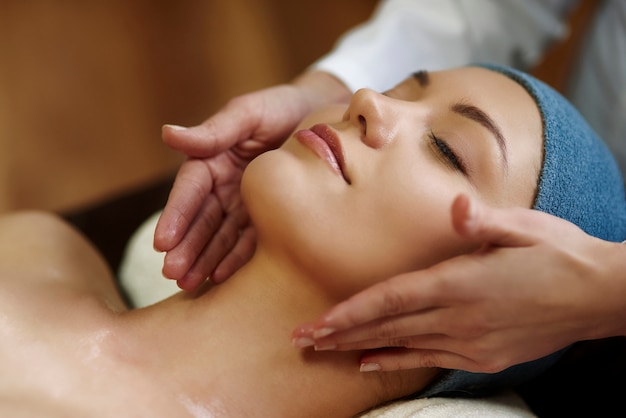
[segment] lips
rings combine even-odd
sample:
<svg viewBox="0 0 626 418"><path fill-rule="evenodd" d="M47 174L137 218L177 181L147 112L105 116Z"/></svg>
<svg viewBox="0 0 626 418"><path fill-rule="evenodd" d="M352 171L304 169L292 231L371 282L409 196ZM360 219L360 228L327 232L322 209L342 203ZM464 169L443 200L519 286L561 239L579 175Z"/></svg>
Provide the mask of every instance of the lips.
<svg viewBox="0 0 626 418"><path fill-rule="evenodd" d="M328 125L322 124L317 124L310 128L296 132L295 138L304 145L312 149L318 156L329 164L333 171L342 176L347 183L351 185L351 181L346 172L345 167L345 161L341 143L336 134Z"/></svg>

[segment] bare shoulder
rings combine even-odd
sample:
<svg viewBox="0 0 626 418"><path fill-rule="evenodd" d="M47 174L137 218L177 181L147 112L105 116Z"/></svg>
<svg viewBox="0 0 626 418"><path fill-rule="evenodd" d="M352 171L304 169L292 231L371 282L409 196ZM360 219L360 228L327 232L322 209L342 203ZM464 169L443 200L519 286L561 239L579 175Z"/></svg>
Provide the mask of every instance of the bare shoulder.
<svg viewBox="0 0 626 418"><path fill-rule="evenodd" d="M95 309L98 299L72 294L65 289L53 288L49 283L38 287L40 291L34 291L26 285L9 281L0 288L0 368L3 372L3 379L11 384L0 386L0 416L49 416L53 417L68 414L71 403L59 402L58 394L74 392L82 373L80 365L86 360L93 345L89 330L96 332L104 325L98 318L100 309ZM37 415L37 411L44 411L45 415Z"/></svg>
<svg viewBox="0 0 626 418"><path fill-rule="evenodd" d="M117 289L113 275L103 258L94 246L77 231L59 217L50 213L38 211L25 211L0 215L0 290L6 282L11 282L16 286L23 286L31 292L37 293L37 286L45 287L49 284L55 287L91 294L104 300L115 310L122 311L127 309Z"/></svg>
<svg viewBox="0 0 626 418"><path fill-rule="evenodd" d="M49 283L38 286L39 292L10 282L0 292L0 366L3 381L11 384L0 384L0 416L24 417L43 416L49 417L86 416L94 417L123 416L186 416L172 396L162 389L159 380L150 378L156 374L142 369L141 360L128 355L124 348L132 343L128 331L123 327L124 315L112 311L99 297L73 289L55 287Z"/></svg>
<svg viewBox="0 0 626 418"><path fill-rule="evenodd" d="M128 311L117 291L112 274L100 255L86 239L58 217L39 211L0 216L0 369L2 373L0 384L0 416L94 416L187 416L179 411L181 404L172 401L173 394L167 392L168 385L155 378L161 376L142 361L142 346L128 324Z"/></svg>
<svg viewBox="0 0 626 418"><path fill-rule="evenodd" d="M89 364L90 357L100 349L103 336L110 332L115 311L121 311L126 309L115 289L108 268L99 255L85 239L56 216L39 212L0 215L0 370L7 385L0 384L1 407L9 410L10 414L0 412L0 416L31 416L40 407L50 409L50 415L58 408L51 408L50 402L56 403L55 396L66 390L70 393L81 385L80 380L86 376L81 364ZM61 412L66 406L58 405Z"/></svg>

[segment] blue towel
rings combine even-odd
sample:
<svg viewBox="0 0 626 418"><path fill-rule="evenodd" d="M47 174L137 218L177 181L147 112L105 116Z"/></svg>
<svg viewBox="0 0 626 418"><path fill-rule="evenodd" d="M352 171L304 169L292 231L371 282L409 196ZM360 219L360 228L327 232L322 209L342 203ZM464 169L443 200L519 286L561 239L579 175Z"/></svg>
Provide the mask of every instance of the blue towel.
<svg viewBox="0 0 626 418"><path fill-rule="evenodd" d="M626 240L626 198L624 190L624 181L614 158L604 143L594 132L574 107L554 89L526 73L507 67L490 64L475 64L479 66L504 74L524 87L535 100L542 115L544 144L544 158L533 208L570 221L590 235L609 241L620 242ZM514 387L539 375L556 362L567 348L549 356L533 361L514 366L496 374L476 373L454 370L448 371L417 395L421 397L444 396L484 396L498 389Z"/></svg>
<svg viewBox="0 0 626 418"><path fill-rule="evenodd" d="M542 116L544 141L544 158L538 186L538 192L533 208L567 220L575 224L589 234L608 241L620 242L626 240L626 202L624 188L624 182L617 164L604 142L600 139L575 108L562 96L549 86L525 73L507 67L483 64L481 66L501 73L520 83L535 100Z"/></svg>

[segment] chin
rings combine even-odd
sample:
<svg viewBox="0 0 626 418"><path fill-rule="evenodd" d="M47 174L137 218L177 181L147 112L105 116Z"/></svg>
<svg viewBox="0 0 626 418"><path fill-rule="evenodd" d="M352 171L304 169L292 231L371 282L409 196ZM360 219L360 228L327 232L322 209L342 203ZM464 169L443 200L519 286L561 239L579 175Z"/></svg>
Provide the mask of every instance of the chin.
<svg viewBox="0 0 626 418"><path fill-rule="evenodd" d="M263 230L267 235L279 237L284 229L288 228L296 230L302 221L303 205L308 205L307 192L311 186L307 182L301 163L288 153L280 149L263 153L250 162L244 171L241 183L241 196L250 216L251 220L260 234Z"/></svg>

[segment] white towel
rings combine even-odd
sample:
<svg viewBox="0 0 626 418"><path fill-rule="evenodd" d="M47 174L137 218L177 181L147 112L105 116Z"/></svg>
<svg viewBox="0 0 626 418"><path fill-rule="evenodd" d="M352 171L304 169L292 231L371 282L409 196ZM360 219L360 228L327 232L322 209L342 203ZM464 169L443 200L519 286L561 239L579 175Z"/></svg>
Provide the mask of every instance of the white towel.
<svg viewBox="0 0 626 418"><path fill-rule="evenodd" d="M518 395L513 392L507 392L502 395L484 398L428 398L405 401L399 401L372 410L360 416L360 418L525 418L536 417Z"/></svg>
<svg viewBox="0 0 626 418"><path fill-rule="evenodd" d="M118 275L121 286L135 308L145 307L164 299L180 291L175 281L165 279L161 272L165 255L154 250L153 245L154 230L161 212L157 212L147 219L133 234L128 243L121 261Z"/></svg>

